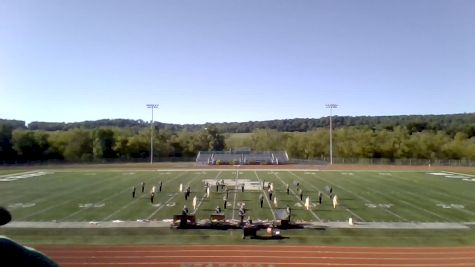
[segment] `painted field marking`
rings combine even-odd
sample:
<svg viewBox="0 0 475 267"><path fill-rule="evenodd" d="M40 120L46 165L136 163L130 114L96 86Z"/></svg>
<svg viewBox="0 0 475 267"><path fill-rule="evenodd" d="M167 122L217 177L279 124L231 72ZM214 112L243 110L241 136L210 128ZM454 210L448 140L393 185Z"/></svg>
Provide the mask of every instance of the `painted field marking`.
<svg viewBox="0 0 475 267"><path fill-rule="evenodd" d="M439 173L426 173L428 174L438 176L444 176L445 178L454 179L459 179L463 181L471 182L475 182L475 176L469 174L465 174L452 172L441 172Z"/></svg>
<svg viewBox="0 0 475 267"><path fill-rule="evenodd" d="M178 195L178 192L172 194L168 200L162 205L155 210L151 215L146 218L148 220L149 220L156 214L164 207L168 207L169 202L173 199ZM177 176L173 180L177 179L177 178L185 175L185 172L183 172L183 173ZM187 186L191 184L191 181L195 180L196 178L197 177L193 177L189 183L186 185L184 186ZM170 182L171 180L167 181Z"/></svg>
<svg viewBox="0 0 475 267"><path fill-rule="evenodd" d="M268 196L268 193L267 195L265 191L262 187L262 193L264 196L271 210L272 215L274 220L276 220L276 218L274 210ZM257 171L254 171L255 175L260 183L262 183L261 179L260 178L257 173Z"/></svg>
<svg viewBox="0 0 475 267"><path fill-rule="evenodd" d="M68 190L73 187L84 185L84 182L78 179L75 180L75 181L70 184L66 186L61 183L51 181L51 180L47 182L49 186L51 182L51 185L50 192L63 192L64 190ZM2 201L5 202L18 202L22 201L26 198L23 194L19 194L14 192L8 192L11 193L7 198L5 195L2 195ZM57 195L54 194L50 194L42 197L36 198L33 200L39 202L46 199L53 198ZM53 177L53 180L58 178Z"/></svg>
<svg viewBox="0 0 475 267"><path fill-rule="evenodd" d="M365 220L360 216L354 212L344 205L340 204L338 204L342 207L349 213L359 220L361 222L365 222ZM311 185L310 186L318 191L323 192L316 186L309 182L306 182ZM294 173L289 171L289 173L298 178L300 178L299 176ZM317 175L315 172L313 175Z"/></svg>
<svg viewBox="0 0 475 267"><path fill-rule="evenodd" d="M334 184L334 185L351 194L358 198L362 199L362 200L367 203L371 203L374 201L371 201L366 198L347 189L342 186L335 183L336 182L331 183L322 177L315 175L318 179L322 180L328 184ZM407 219L391 211L386 208L383 208L384 211L404 221L408 221ZM373 191L371 192L378 193L374 191Z"/></svg>
<svg viewBox="0 0 475 267"><path fill-rule="evenodd" d="M289 189L290 192L296 197L299 202L297 203L302 203L305 207L303 200L302 202L296 192L292 189ZM322 222L322 220L313 210L309 209L308 211L320 222ZM278 174L274 174L275 177L279 179L282 184L286 185L285 181L283 181L283 180Z"/></svg>
<svg viewBox="0 0 475 267"><path fill-rule="evenodd" d="M99 203L104 203L108 200L116 197L120 195L124 194L128 191L130 191L130 187L129 189L128 187L124 189L119 191L114 194L100 200ZM79 209L79 210L68 215L60 219L60 221L62 221L72 217L84 211L86 209ZM121 209L132 204L134 200L139 199L138 196L137 198L131 201L126 205L121 207ZM148 178L147 180L156 179L154 178ZM126 180L124 180L124 182L129 182ZM167 183L166 181L165 185ZM135 174L134 172L133 174Z"/></svg>
<svg viewBox="0 0 475 267"><path fill-rule="evenodd" d="M130 191L130 189L128 188L123 190L122 190L118 192L117 193L110 196L99 201L101 202L98 203L104 203L109 199L117 196L118 195L124 194L126 191ZM86 210L84 209L80 209L60 219L60 221L63 221L80 213Z"/></svg>
<svg viewBox="0 0 475 267"><path fill-rule="evenodd" d="M107 183L111 180L112 180L116 177L110 177L110 178L102 180L100 180L95 183L93 183L87 184L81 187L75 188L71 190L67 191L66 190L59 194L42 198L39 201L38 198L35 202L37 203L42 202L46 199L53 198L57 198L66 195L73 195L72 193L77 191L81 192L88 188L92 187L97 189L91 192L96 192L102 190L102 188L96 186L102 184ZM63 205L71 202L75 200L76 199L69 199L65 201L59 201L59 203L55 205L52 205L48 207L33 213L31 213L27 216L17 218L17 220L24 220L32 217L36 215L41 214L47 211Z"/></svg>
<svg viewBox="0 0 475 267"><path fill-rule="evenodd" d="M8 208L12 210L19 208L28 208L36 206L36 203L15 203L14 204L10 204L9 203Z"/></svg>
<svg viewBox="0 0 475 267"><path fill-rule="evenodd" d="M449 219L443 216L432 211L426 209L422 207L417 206L410 202L404 200L400 198L398 198L397 201L401 202L409 206L419 210L433 215L446 221L447 223L449 220ZM421 197L410 192L408 191L404 191L404 193L418 197ZM381 193L376 191L372 191L372 192L381 196L385 196ZM396 178L400 178L400 176L395 176ZM393 181L395 180L391 179L392 182L395 182Z"/></svg>
<svg viewBox="0 0 475 267"><path fill-rule="evenodd" d="M237 183L237 179L239 175L238 171L237 173L236 171L235 182L235 187L233 199L232 216L232 221L234 221L235 217L235 208L237 193L237 187L238 187Z"/></svg>
<svg viewBox="0 0 475 267"><path fill-rule="evenodd" d="M454 172L444 171L445 173L457 175L461 175L475 178L475 175L460 173Z"/></svg>
<svg viewBox="0 0 475 267"><path fill-rule="evenodd" d="M133 204L137 202L140 198L138 197L136 198L135 198L131 201L130 201L125 205L121 206L121 207L110 214L101 220L101 221L105 221L109 220L113 216L129 207ZM172 179L167 179L164 184L165 185L177 179L185 174L185 172L184 172L177 176L176 176ZM125 190L131 190L129 189L124 189L121 193L123 194ZM158 207L163 207L163 205L158 205ZM166 204L163 204L168 206L170 204L164 203ZM163 173L158 173L161 174ZM154 177L153 179L155 179Z"/></svg>
<svg viewBox="0 0 475 267"><path fill-rule="evenodd" d="M436 204L437 207L441 207L445 209L453 209L451 208L458 209L464 209L465 207L464 205L460 204L449 204L440 203Z"/></svg>
<svg viewBox="0 0 475 267"><path fill-rule="evenodd" d="M195 214L197 212L203 201L206 197L207 196L206 192L205 192L201 199L194 210L193 214L194 213ZM219 171L216 176L215 179L217 180L219 176L222 172L223 171ZM210 190L211 192L211 187ZM206 174L205 172L204 174Z"/></svg>
<svg viewBox="0 0 475 267"><path fill-rule="evenodd" d="M439 191L438 188L435 188L435 190L431 190L431 193L437 194L446 197L453 198L458 200L458 201L475 203L475 200L468 199L459 197L457 194L449 194ZM413 180L411 179L409 179L404 176L397 176L398 179L409 181L409 182ZM446 173L440 173L440 175L446 175Z"/></svg>
<svg viewBox="0 0 475 267"><path fill-rule="evenodd" d="M85 209L92 208L101 208L105 206L105 203L103 202L99 202L97 203L82 203L78 204L79 208L87 208Z"/></svg>
<svg viewBox="0 0 475 267"><path fill-rule="evenodd" d="M435 199L430 196L429 196L423 192L419 195L412 192L406 190L406 191L403 192L406 194L414 196L412 197L420 198L422 194L424 196L423 198L428 200L435 204L441 203L440 202L440 201ZM425 211L427 213L429 213L447 221L450 221L450 219L434 212L428 210L424 208L415 206L414 204L410 204L410 206L417 208L417 209ZM474 215L475 213L468 210L459 210L461 211L469 214ZM409 179L399 176L394 176L399 179L403 179L407 181ZM442 193L435 190L431 190L431 192L434 192L439 194L444 194ZM448 197L453 197L454 196L445 194L444 195ZM396 183L394 182L398 180L390 180L390 182ZM404 201L400 199L399 200L408 204L409 202Z"/></svg>
<svg viewBox="0 0 475 267"><path fill-rule="evenodd" d="M35 171L31 172L19 173L14 174L4 175L0 176L0 182L8 182L35 177L44 176L44 175L53 174L53 172Z"/></svg>
<svg viewBox="0 0 475 267"><path fill-rule="evenodd" d="M377 204L369 203L365 203L365 207L366 206L369 208L390 208L394 205L392 204L383 204L379 203Z"/></svg>

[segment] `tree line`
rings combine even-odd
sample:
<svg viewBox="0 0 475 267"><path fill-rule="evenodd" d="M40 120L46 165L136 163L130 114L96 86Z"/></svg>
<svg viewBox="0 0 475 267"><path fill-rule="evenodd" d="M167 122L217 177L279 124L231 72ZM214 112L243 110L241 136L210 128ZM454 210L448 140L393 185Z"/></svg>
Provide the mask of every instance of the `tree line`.
<svg viewBox="0 0 475 267"><path fill-rule="evenodd" d="M433 115L410 115L388 116L333 116L333 124L335 128L351 127L393 130L396 127L401 126L406 128L410 134L425 131L442 131L453 137L460 132L464 133L470 138L475 136L475 113L465 113L461 114ZM277 120L259 121L214 123L196 124L172 124L157 122L155 125L160 129L176 133L184 130L191 131L197 131L211 126L216 127L221 133L251 133L259 129L273 129L282 132L306 132L329 126L329 117L323 117L321 118L301 118ZM32 130L55 131L66 131L78 128L91 129L96 129L102 127L107 127L128 128L136 131L151 126L148 122L141 120L119 119L109 119L69 123L47 122L32 122L26 125L24 121L12 120L0 120L0 124L5 123L12 125L16 128L20 128Z"/></svg>
<svg viewBox="0 0 475 267"><path fill-rule="evenodd" d="M62 131L51 131L16 128L9 124L0 124L0 163L11 163L53 161L80 162L127 161L144 161L150 157L151 128L137 128L100 127L95 129L75 128ZM397 159L452 159L475 160L475 137L459 131L453 135L449 132L429 130L415 131L405 126L397 126L389 128L359 127L351 126L338 128L333 131L333 156L343 158L374 158ZM319 128L304 132L283 132L268 128L255 130L251 133L243 135L221 132L217 126L212 125L195 131L185 129L173 131L156 127L154 131L154 158L166 160L172 158L193 159L199 151L224 150L241 147L246 147L256 151L286 150L291 158L306 159L327 159L329 154L329 128Z"/></svg>
<svg viewBox="0 0 475 267"><path fill-rule="evenodd" d="M0 124L0 163L16 163L50 161L85 162L100 162L114 160L132 161L148 159L150 154L151 128L144 128L137 130L113 127L102 127L95 129L76 128L64 131L52 131L21 129L16 129L10 124ZM204 150L224 150L224 136L218 133L216 127L212 127L193 132L185 130L176 133L166 130L154 129L154 156L159 158L163 157L170 158L190 158L196 156L197 151Z"/></svg>

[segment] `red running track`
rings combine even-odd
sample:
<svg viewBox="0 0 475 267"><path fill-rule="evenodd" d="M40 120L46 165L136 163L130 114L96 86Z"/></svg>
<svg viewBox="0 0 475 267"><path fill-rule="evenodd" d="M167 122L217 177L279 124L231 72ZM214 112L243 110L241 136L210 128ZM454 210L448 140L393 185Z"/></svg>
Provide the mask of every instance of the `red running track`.
<svg viewBox="0 0 475 267"><path fill-rule="evenodd" d="M475 266L475 247L450 247L446 248L432 247L415 248L393 247L386 248L364 247L342 247L308 246L224 245L148 246L74 246L37 246L36 248L54 260L61 266L67 267L86 266L158 266L203 267L235 267L308 266L397 266L415 267L436 266Z"/></svg>

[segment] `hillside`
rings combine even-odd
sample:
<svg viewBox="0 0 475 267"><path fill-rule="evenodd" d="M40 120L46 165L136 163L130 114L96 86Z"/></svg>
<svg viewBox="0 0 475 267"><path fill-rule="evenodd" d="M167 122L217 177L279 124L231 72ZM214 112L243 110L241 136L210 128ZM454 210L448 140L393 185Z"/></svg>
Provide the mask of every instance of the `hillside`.
<svg viewBox="0 0 475 267"><path fill-rule="evenodd" d="M411 132L418 132L426 130L439 131L443 131L453 136L457 132L463 132L470 137L475 136L475 113L465 113L461 114L427 115L406 115L384 116L333 116L333 124L335 128L348 127L359 127L377 129L384 129L391 130L395 127L400 126L404 126ZM216 126L220 132L231 133L249 133L259 129L267 128L283 132L305 132L317 128L328 127L329 123L329 117L323 117L321 118L300 118L277 120L260 121L238 122L230 122L195 124L172 124L156 122L156 126L160 129L164 129L173 132L184 130L193 131L199 130L212 125ZM25 128L32 130L59 131L79 128L92 129L102 127L112 127L136 129L137 130L147 127L149 123L142 120L120 119L105 119L93 121L88 121L68 123L60 122L32 122L27 125L24 121L16 120L4 120L0 119L0 124L9 124L16 128Z"/></svg>

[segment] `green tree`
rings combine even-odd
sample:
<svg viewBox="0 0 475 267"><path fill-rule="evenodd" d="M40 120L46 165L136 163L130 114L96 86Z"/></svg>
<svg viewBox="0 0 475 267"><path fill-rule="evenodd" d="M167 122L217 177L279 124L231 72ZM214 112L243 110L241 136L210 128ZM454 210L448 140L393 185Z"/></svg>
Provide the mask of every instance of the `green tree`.
<svg viewBox="0 0 475 267"><path fill-rule="evenodd" d="M49 150L48 135L43 132L37 132L26 130L14 130L12 138L13 148L16 152L19 160L24 161L33 161L44 160L48 159L48 148Z"/></svg>
<svg viewBox="0 0 475 267"><path fill-rule="evenodd" d="M100 128L92 131L93 143L93 154L95 159L109 159L116 158L117 155L114 149L115 145L114 131L109 128Z"/></svg>
<svg viewBox="0 0 475 267"><path fill-rule="evenodd" d="M8 124L0 124L0 162L2 162L13 161L15 156L14 151L12 147L12 140L13 126L12 126Z"/></svg>

